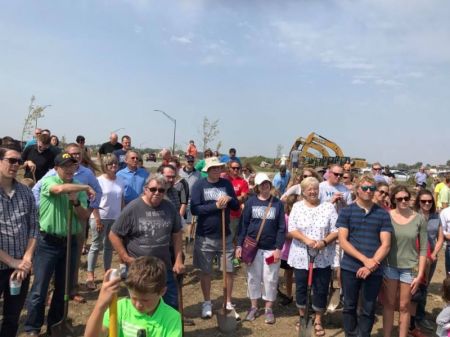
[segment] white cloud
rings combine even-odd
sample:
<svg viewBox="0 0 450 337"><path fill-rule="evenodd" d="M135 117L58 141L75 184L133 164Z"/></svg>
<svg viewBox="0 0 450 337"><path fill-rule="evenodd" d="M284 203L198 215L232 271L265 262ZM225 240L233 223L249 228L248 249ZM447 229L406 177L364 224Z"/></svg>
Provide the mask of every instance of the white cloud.
<svg viewBox="0 0 450 337"><path fill-rule="evenodd" d="M193 36L190 34L182 36L176 36L172 35L170 39L171 41L176 42L183 45L191 44L192 42Z"/></svg>

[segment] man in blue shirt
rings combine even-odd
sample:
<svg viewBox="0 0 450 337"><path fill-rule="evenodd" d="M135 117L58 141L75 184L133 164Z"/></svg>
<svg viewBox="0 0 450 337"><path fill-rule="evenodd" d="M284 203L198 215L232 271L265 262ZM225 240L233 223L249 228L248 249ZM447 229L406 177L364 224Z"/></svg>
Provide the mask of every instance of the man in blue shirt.
<svg viewBox="0 0 450 337"><path fill-rule="evenodd" d="M230 162L231 161L237 161L240 165L241 163L240 158L236 156L236 149L234 148L230 148L229 151L229 155L222 155L220 158L220 160L221 162L226 164Z"/></svg>
<svg viewBox="0 0 450 337"><path fill-rule="evenodd" d="M121 139L122 144L122 148L118 150L113 151L113 154L117 157L119 165L118 170L120 170L124 169L127 165L125 161L125 157L127 152L131 149L131 140L130 136L126 135L124 135Z"/></svg>
<svg viewBox="0 0 450 337"><path fill-rule="evenodd" d="M285 193L288 184L290 179L290 173L287 169L285 165L281 165L279 169L279 172L274 176L273 181L273 187L274 185L276 195L279 197Z"/></svg>
<svg viewBox="0 0 450 337"><path fill-rule="evenodd" d="M374 178L363 176L359 180L356 187L357 200L353 204L341 210L337 222L339 243L345 254L341 262L341 274L344 298L343 323L346 336L351 337L369 337L373 326L376 301L382 282L383 277L381 263L390 250L391 236L393 229L389 214L382 208L372 202L376 187ZM358 319L357 313L358 301L360 294L362 298L362 309Z"/></svg>
<svg viewBox="0 0 450 337"><path fill-rule="evenodd" d="M138 156L137 152L131 150L126 153L125 161L128 166L117 172L117 177L123 181L125 187L124 194L124 201L126 205L133 200L137 198L142 194L145 183L150 174L143 168L138 167Z"/></svg>
<svg viewBox="0 0 450 337"><path fill-rule="evenodd" d="M427 178L428 176L426 172L425 171L425 166L421 166L418 172L416 173L415 178L416 187L422 188L426 188L427 184Z"/></svg>

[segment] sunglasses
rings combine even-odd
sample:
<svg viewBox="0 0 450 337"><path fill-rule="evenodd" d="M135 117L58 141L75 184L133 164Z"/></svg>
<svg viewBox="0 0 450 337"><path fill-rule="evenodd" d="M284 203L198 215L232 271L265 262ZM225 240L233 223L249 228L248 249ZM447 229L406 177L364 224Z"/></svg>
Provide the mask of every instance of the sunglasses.
<svg viewBox="0 0 450 337"><path fill-rule="evenodd" d="M420 200L420 203L425 204L433 204L433 200Z"/></svg>
<svg viewBox="0 0 450 337"><path fill-rule="evenodd" d="M233 170L238 170L241 168L239 167L229 167Z"/></svg>
<svg viewBox="0 0 450 337"><path fill-rule="evenodd" d="M312 175L303 175L303 177L304 179L310 177L312 177Z"/></svg>
<svg viewBox="0 0 450 337"><path fill-rule="evenodd" d="M361 190L365 192L369 191L374 192L376 190L376 186L372 185L370 186L360 186Z"/></svg>
<svg viewBox="0 0 450 337"><path fill-rule="evenodd" d="M343 173L330 172L333 174L337 177L343 178L341 177L343 177Z"/></svg>
<svg viewBox="0 0 450 337"><path fill-rule="evenodd" d="M157 191L161 194L165 193L166 189L164 188L148 187L147 186L147 190L153 193L157 192Z"/></svg>
<svg viewBox="0 0 450 337"><path fill-rule="evenodd" d="M373 168L374 171L380 171L383 169L381 168Z"/></svg>
<svg viewBox="0 0 450 337"><path fill-rule="evenodd" d="M410 197L408 196L404 197L399 197L394 199L398 202L408 202L410 201Z"/></svg>
<svg viewBox="0 0 450 337"><path fill-rule="evenodd" d="M349 179L351 177L347 176L344 176L341 178L345 179Z"/></svg>
<svg viewBox="0 0 450 337"><path fill-rule="evenodd" d="M382 195L387 195L390 194L386 191L382 190L378 190L377 192Z"/></svg>
<svg viewBox="0 0 450 337"><path fill-rule="evenodd" d="M20 158L3 158L3 160L8 161L9 164L12 165L18 164L19 165L23 165L24 161Z"/></svg>

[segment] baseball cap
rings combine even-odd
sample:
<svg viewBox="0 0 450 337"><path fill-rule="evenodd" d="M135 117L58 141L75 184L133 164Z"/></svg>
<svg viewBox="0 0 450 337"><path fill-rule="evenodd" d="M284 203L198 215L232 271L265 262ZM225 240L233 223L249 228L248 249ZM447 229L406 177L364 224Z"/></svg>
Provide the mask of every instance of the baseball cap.
<svg viewBox="0 0 450 337"><path fill-rule="evenodd" d="M255 177L255 184L258 185L262 184L263 182L267 181L271 183L271 181L267 174L263 173L257 173Z"/></svg>
<svg viewBox="0 0 450 337"><path fill-rule="evenodd" d="M191 155L186 155L185 157L186 161L193 161L196 159Z"/></svg>
<svg viewBox="0 0 450 337"><path fill-rule="evenodd" d="M55 166L64 166L68 164L73 164L78 163L78 161L68 153L64 152L57 155L54 162L55 164Z"/></svg>

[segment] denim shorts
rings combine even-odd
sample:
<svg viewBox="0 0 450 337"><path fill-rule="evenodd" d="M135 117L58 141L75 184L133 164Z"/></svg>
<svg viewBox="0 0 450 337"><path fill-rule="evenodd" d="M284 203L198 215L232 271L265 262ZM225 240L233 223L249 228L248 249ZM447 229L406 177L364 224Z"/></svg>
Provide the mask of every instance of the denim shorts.
<svg viewBox="0 0 450 337"><path fill-rule="evenodd" d="M411 268L399 268L387 266L383 266L383 273L385 278L393 280L398 280L403 283L411 284L414 278L415 278L415 274Z"/></svg>

